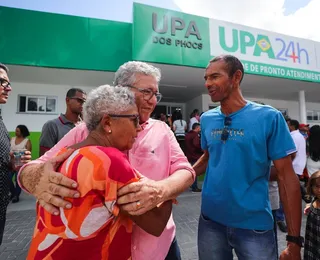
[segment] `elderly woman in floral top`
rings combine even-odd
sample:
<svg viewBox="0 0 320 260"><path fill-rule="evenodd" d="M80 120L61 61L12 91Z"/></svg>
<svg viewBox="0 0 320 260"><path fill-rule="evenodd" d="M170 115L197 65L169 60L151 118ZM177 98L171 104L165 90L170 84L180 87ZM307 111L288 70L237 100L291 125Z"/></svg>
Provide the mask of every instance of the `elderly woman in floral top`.
<svg viewBox="0 0 320 260"><path fill-rule="evenodd" d="M138 181L140 174L132 168L124 151L130 150L141 128L139 124L139 116L135 102L134 94L127 88L121 87L114 87L105 85L93 90L88 96L84 109L84 120L89 131L87 138L83 141L70 147L74 150L71 156L62 163L59 170L63 174L79 183L79 189L81 196L69 200L74 206L70 209L61 209L59 215L52 215L45 211L38 203L36 227L27 260L47 259L58 260L62 259L119 260L131 260L131 235L134 223L146 232L155 236L160 236L166 225L171 214L172 202L168 201L140 216L128 215L120 210L116 202L117 198L117 191L122 187L130 183ZM67 152L67 148L63 148L59 153Z"/></svg>

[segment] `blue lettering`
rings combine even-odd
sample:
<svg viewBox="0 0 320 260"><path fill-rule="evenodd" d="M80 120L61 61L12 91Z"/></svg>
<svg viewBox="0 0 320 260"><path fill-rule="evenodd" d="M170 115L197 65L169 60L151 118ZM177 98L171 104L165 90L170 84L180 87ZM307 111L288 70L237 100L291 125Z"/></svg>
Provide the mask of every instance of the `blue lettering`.
<svg viewBox="0 0 320 260"><path fill-rule="evenodd" d="M286 47L286 45L285 41L280 38L277 38L274 40L279 41L282 43L282 47L278 54L277 53L276 57L278 60L287 61L287 59L281 57L285 51Z"/></svg>
<svg viewBox="0 0 320 260"><path fill-rule="evenodd" d="M306 60L306 64L310 65L309 64L309 58L308 53L306 49L300 49L300 46L298 42L297 44L297 53L299 58L299 62L301 65L301 53L304 53L305 55Z"/></svg>

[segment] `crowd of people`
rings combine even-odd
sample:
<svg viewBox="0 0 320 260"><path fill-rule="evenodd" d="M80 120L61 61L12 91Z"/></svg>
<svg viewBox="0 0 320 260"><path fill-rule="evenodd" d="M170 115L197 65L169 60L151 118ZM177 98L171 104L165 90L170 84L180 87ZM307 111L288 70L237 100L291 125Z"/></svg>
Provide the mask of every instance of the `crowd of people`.
<svg viewBox="0 0 320 260"><path fill-rule="evenodd" d="M312 127L302 136L299 131L299 124L294 120L285 119L281 112L269 106L244 99L240 87L244 74L243 66L239 59L228 54L212 58L204 71L205 85L213 102L220 102L220 106L200 114L195 110L188 125L179 114L171 124L150 118L153 110L162 97L159 91L161 76L159 69L147 63L131 61L121 65L115 74L113 86L106 85L95 88L88 95L78 90L66 97L72 115L79 115L72 118L67 113L48 123L44 130L51 127L50 136L42 137L44 154L37 160L30 161L31 147L27 147L17 179L19 186L37 198L37 212L35 229L27 259L87 259L180 260L181 256L172 215L172 207L179 195L191 186L194 191L199 191L195 177L205 174L202 192L202 201L198 231L198 254L200 260L232 260L234 251L240 260L263 259L300 260L304 239L301 235L302 197L311 196L311 203L304 209L308 217L305 238L304 260L320 259L320 177L318 165L320 157L319 126ZM5 210L9 200L9 187L5 184L12 169L18 170L10 156L10 140L2 120L0 120L1 164L1 194L4 198L1 203L1 238L5 221ZM278 196L277 202L283 211L287 230L287 248L282 252L277 253L277 244L275 210L270 203L270 184L275 182ZM11 87L6 66L0 65L1 92L0 101L5 104ZM302 176L305 166L311 174L306 190L297 175ZM15 143L22 142L23 134L16 133ZM50 138L50 145L45 142Z"/></svg>
<svg viewBox="0 0 320 260"><path fill-rule="evenodd" d="M174 134L179 144L181 149L187 158L191 165L195 164L196 161L200 158L203 153L200 142L201 135L200 118L200 114L198 109L194 109L191 114L188 122L184 120L182 114L180 110L175 111L172 115L168 116L162 113L157 117L161 121L167 124ZM194 182L190 187L193 192L200 192L202 191L198 186L197 176Z"/></svg>

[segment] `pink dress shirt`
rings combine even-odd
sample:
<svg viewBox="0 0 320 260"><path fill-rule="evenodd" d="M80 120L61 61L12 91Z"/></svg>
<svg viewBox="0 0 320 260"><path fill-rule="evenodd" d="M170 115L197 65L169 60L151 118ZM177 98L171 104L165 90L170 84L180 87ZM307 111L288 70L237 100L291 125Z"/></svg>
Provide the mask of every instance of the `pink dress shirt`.
<svg viewBox="0 0 320 260"><path fill-rule="evenodd" d="M178 170L184 169L189 171L195 178L195 173L193 169L182 151L173 133L165 123L158 120L150 119L142 125L143 130L139 134L132 148L128 154L131 165L146 177L158 181L166 178ZM164 260L169 250L171 244L175 236L175 225L171 214L170 218L165 229L160 237L153 236L147 233L139 227L135 225L133 229L132 238L132 260ZM85 124L81 123L64 136L54 147L37 160L31 162L27 165L44 162L55 156L60 149L83 141L88 135L88 131Z"/></svg>

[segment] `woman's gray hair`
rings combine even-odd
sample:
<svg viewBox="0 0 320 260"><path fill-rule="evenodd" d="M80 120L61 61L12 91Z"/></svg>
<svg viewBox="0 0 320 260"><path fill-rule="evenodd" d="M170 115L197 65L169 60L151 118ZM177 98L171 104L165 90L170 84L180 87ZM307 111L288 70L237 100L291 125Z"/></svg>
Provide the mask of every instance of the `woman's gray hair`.
<svg viewBox="0 0 320 260"><path fill-rule="evenodd" d="M118 70L116 71L114 81L114 85L131 86L135 83L136 79L136 74L142 74L150 76L154 76L158 84L160 81L161 77L161 73L159 69L151 65L144 62L134 61L129 61L120 66Z"/></svg>
<svg viewBox="0 0 320 260"><path fill-rule="evenodd" d="M119 114L123 112L127 111L136 107L134 94L129 88L118 86L103 85L92 90L88 95L86 101L84 105L84 121L89 131L95 130L99 124L103 116L107 114Z"/></svg>

